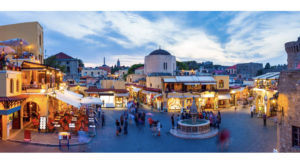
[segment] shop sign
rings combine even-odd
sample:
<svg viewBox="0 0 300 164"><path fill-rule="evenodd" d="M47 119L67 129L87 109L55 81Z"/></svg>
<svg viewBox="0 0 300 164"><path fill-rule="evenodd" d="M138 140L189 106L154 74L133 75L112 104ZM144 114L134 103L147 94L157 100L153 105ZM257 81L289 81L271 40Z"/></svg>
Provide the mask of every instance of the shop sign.
<svg viewBox="0 0 300 164"><path fill-rule="evenodd" d="M40 117L40 128L41 130L45 130L46 128L47 118L45 117Z"/></svg>

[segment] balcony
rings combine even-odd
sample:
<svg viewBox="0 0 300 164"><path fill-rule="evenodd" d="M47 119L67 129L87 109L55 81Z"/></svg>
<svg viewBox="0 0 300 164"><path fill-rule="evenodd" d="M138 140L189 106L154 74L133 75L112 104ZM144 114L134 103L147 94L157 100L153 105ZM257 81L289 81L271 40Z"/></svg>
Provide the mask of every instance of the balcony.
<svg viewBox="0 0 300 164"><path fill-rule="evenodd" d="M55 85L53 83L52 85L48 84L28 84L30 85L23 84L22 87L22 92L25 93L44 93L46 92L46 88L48 88L48 91L55 89Z"/></svg>

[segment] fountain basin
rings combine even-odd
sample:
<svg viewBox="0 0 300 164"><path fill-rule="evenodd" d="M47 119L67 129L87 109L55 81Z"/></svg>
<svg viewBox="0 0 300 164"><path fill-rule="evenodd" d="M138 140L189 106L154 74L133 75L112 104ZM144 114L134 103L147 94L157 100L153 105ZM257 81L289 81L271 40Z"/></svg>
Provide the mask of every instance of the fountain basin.
<svg viewBox="0 0 300 164"><path fill-rule="evenodd" d="M177 131L179 131L183 133L192 133L199 134L208 133L210 130L210 122L208 120L202 119L197 119L195 124L193 124L191 119L184 119L186 120L181 120L178 122L178 126Z"/></svg>
<svg viewBox="0 0 300 164"><path fill-rule="evenodd" d="M170 132L173 135L180 138L189 139L203 139L213 137L217 135L218 133L218 129L215 129L210 127L210 123L208 120L202 119L197 119L194 124L192 121L192 119L184 119L186 120L182 120L178 121L178 125L177 129L171 129Z"/></svg>

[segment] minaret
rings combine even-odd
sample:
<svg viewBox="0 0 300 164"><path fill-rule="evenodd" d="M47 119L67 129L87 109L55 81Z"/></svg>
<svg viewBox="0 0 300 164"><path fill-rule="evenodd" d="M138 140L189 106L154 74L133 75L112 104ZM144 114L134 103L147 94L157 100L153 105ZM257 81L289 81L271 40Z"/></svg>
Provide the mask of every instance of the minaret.
<svg viewBox="0 0 300 164"><path fill-rule="evenodd" d="M120 65L120 60L118 58L117 62L117 66L119 69Z"/></svg>
<svg viewBox="0 0 300 164"><path fill-rule="evenodd" d="M104 67L106 65L105 62L105 56L104 59L104 65L103 63Z"/></svg>

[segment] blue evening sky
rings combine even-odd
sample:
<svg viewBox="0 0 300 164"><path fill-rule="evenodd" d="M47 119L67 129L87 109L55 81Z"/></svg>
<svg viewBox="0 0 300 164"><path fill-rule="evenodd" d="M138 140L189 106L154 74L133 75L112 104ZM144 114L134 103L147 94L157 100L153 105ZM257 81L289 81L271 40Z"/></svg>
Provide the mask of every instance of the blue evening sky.
<svg viewBox="0 0 300 164"><path fill-rule="evenodd" d="M108 65L114 65L119 57L122 65L131 65L137 63L143 63L144 57L160 46L174 55L179 61L194 60L198 62L207 61L212 61L216 64L229 65L246 62L259 62L264 63L269 62L273 65L282 64L286 64L287 57L284 48L284 43L296 40L300 35L300 12L231 12L227 11L221 12L204 11L174 12L161 12L157 11L149 12L77 12L62 12L54 11L52 12L0 12L0 25L11 24L32 21L37 21L44 27L44 39L46 54L48 56L61 52L64 52L71 56L82 59L86 66L97 66L103 64L103 57L105 56Z"/></svg>

